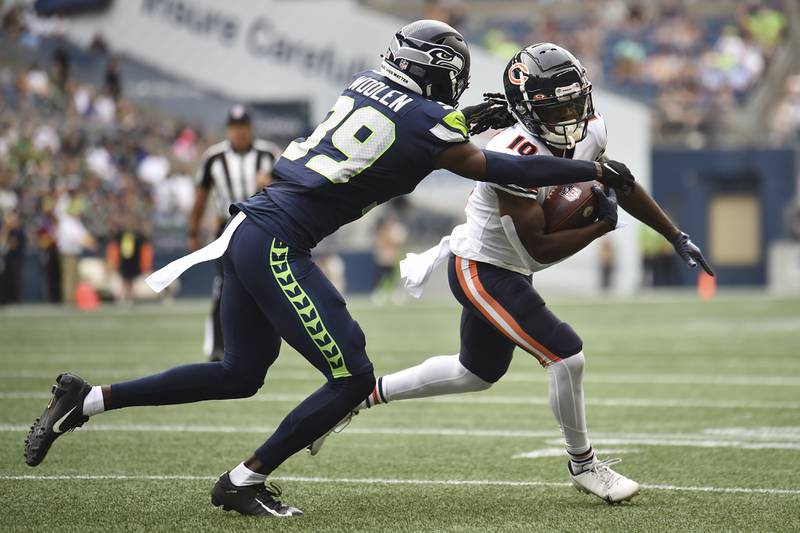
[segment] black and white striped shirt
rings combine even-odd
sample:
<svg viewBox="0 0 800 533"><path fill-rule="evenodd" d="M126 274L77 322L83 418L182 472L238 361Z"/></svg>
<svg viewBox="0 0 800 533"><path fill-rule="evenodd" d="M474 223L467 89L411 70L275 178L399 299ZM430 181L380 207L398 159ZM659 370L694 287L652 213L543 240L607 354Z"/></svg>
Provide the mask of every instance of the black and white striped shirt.
<svg viewBox="0 0 800 533"><path fill-rule="evenodd" d="M251 149L240 152L234 151L229 141L223 141L208 148L204 154L196 178L196 183L207 191L214 189L217 201L218 213L221 219L226 219L229 215L229 207L232 203L244 201L257 192L257 174L262 171L270 173L280 153L280 149L274 144L262 139L254 139Z"/></svg>

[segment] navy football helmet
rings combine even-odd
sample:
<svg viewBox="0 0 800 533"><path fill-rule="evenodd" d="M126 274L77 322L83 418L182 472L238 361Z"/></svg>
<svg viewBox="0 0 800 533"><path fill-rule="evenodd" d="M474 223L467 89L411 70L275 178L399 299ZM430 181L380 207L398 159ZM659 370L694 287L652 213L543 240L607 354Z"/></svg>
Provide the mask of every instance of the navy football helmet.
<svg viewBox="0 0 800 533"><path fill-rule="evenodd" d="M403 27L395 35L381 65L381 73L393 81L425 97L454 106L468 85L470 66L470 52L462 35L452 27L442 22L431 20L419 20Z"/></svg>
<svg viewBox="0 0 800 533"><path fill-rule="evenodd" d="M560 148L571 149L586 136L589 121L594 114L591 92L592 86L587 77L585 69L573 54L561 47L550 43L539 43L525 48L516 54L507 65L504 77L504 89L511 113L528 131L550 145Z"/></svg>

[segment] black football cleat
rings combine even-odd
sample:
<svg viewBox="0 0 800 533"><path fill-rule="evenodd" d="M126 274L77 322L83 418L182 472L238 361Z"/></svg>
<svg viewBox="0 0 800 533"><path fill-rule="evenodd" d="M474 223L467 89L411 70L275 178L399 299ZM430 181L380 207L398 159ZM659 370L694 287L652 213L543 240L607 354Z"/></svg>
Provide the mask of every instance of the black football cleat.
<svg viewBox="0 0 800 533"><path fill-rule="evenodd" d="M250 486L236 486L230 481L229 472L225 472L218 479L211 491L211 498L213 506L222 507L224 511L235 511L243 515L252 516L280 517L297 516L302 516L303 512L297 508L284 505L276 499L281 494L281 490L276 484L272 483L268 486L264 483Z"/></svg>
<svg viewBox="0 0 800 533"><path fill-rule="evenodd" d="M26 464L32 467L40 464L44 459L54 441L63 434L83 425L90 418L83 415L83 401L91 389L91 385L75 374L63 373L58 376L52 390L53 396L41 416L35 420L26 439L24 454Z"/></svg>

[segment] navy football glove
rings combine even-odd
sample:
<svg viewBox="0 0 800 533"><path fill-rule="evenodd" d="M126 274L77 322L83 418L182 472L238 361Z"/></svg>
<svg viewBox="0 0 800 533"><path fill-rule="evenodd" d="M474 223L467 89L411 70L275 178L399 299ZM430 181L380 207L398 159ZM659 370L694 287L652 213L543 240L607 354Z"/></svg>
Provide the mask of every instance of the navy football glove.
<svg viewBox="0 0 800 533"><path fill-rule="evenodd" d="M626 165L618 161L608 159L600 162L601 174L598 178L599 181L610 187L617 189L621 192L626 195L630 194L634 188L635 180L633 175Z"/></svg>
<svg viewBox="0 0 800 533"><path fill-rule="evenodd" d="M695 268L699 262L702 267L709 275L714 276L714 272L703 256L702 252L691 240L688 234L681 232L673 239L672 243L677 253L690 267Z"/></svg>
<svg viewBox="0 0 800 533"><path fill-rule="evenodd" d="M598 220L608 223L612 231L616 227L618 221L617 202L617 196L614 188L609 187L606 193L601 187L594 185L591 192L595 195L597 208L596 215Z"/></svg>

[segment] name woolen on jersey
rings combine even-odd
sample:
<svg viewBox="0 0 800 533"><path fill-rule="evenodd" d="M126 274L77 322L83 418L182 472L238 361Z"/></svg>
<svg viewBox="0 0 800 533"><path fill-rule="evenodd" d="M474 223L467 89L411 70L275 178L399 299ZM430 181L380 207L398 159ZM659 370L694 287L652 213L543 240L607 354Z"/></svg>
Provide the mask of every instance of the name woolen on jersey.
<svg viewBox="0 0 800 533"><path fill-rule="evenodd" d="M372 100L384 105L396 112L398 112L407 104L413 101L411 97L404 94L400 91L391 88L387 84L368 76L360 76L354 82L350 84L349 89L353 91L368 97Z"/></svg>

